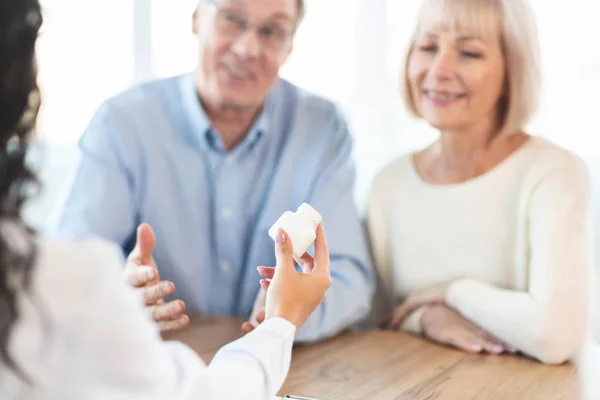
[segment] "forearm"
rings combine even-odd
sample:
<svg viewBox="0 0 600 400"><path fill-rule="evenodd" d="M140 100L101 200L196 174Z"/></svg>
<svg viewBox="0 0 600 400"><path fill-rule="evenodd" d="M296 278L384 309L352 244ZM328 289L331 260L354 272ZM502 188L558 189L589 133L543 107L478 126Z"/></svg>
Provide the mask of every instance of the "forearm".
<svg viewBox="0 0 600 400"><path fill-rule="evenodd" d="M556 295L547 301L541 301L527 292L499 289L487 284L469 279L461 279L451 286L446 297L447 303L467 318L500 340L516 347L525 353L546 363L560 363L571 357L579 347L585 334L588 316L587 290L583 287L578 290L563 291L557 290Z"/></svg>
<svg viewBox="0 0 600 400"><path fill-rule="evenodd" d="M296 331L294 326L287 321L280 318L274 318L266 321L254 330L242 338L223 347L217 354L208 368L208 378L214 390L210 399L237 400L242 398L252 400L266 399L274 396L281 387L287 375L289 369L294 335Z"/></svg>
<svg viewBox="0 0 600 400"><path fill-rule="evenodd" d="M142 356L138 360L132 359L115 368L123 370L120 376L112 367L111 376L119 376L123 384L118 390L119 395L150 395L156 398L223 400L236 400L240 399L257 400L272 398L282 386L289 370L295 327L284 319L273 319L264 322L257 329L243 337L223 347L215 356L211 364L207 368L193 350L180 342L163 342L160 338L136 345ZM142 361L154 360L152 364L145 365ZM111 398L128 398L116 397L116 391ZM137 350L126 352L130 355Z"/></svg>

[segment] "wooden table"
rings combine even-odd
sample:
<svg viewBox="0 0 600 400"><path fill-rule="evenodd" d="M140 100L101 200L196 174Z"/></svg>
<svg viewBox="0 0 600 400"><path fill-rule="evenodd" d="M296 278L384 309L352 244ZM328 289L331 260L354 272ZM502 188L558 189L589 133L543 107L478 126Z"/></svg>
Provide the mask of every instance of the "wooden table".
<svg viewBox="0 0 600 400"><path fill-rule="evenodd" d="M574 365L568 364L560 366L546 366L527 359L513 356L492 356L472 355L436 345L410 335L388 331L362 331L344 333L332 339L312 345L296 345L293 351L291 370L280 395L287 393L309 395L325 399L383 399L406 400L410 399L433 400L453 399L462 400L485 400L489 399L524 400L532 399L547 400L561 399L574 400L579 399L579 382ZM241 336L240 327L242 320L233 318L211 318L194 316L191 326L182 331L166 335L164 339L179 340L191 346L206 362L210 361L221 346Z"/></svg>

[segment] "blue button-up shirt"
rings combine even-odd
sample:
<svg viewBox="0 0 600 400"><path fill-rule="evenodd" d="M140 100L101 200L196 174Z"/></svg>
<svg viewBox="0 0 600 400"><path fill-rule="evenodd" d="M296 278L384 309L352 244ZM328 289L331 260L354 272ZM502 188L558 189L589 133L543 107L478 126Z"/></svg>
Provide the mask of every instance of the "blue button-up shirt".
<svg viewBox="0 0 600 400"><path fill-rule="evenodd" d="M59 233L67 236L98 235L121 244L126 253L133 247L137 224L147 221L153 228L158 239L154 255L162 279L174 282L177 288L176 297L185 301L188 311L208 314L248 316L260 287L256 265L275 265L274 244L267 231L283 212L296 209L303 201L309 203L322 214L331 256L332 285L325 300L298 333L298 341L316 340L333 334L365 316L370 307L374 281L363 234L353 198L354 169L351 157L352 143L345 120L336 106L324 99L310 94L283 80L279 81L271 91L264 107L242 143L228 152L206 116L196 93L193 75L189 74L138 86L106 102L98 111L80 140L81 162L59 222Z"/></svg>

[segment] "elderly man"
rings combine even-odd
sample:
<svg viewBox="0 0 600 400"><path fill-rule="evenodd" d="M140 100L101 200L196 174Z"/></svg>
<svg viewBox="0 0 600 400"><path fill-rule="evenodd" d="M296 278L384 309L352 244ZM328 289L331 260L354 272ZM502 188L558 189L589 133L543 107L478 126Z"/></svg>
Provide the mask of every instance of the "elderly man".
<svg viewBox="0 0 600 400"><path fill-rule="evenodd" d="M309 93L278 77L279 69L291 53L294 34L305 10L303 0L202 0L193 15L193 29L198 38L199 64L193 73L140 85L108 101L99 109L81 139L82 160L59 223L59 233L70 236L96 234L120 243L128 253L136 243L136 226L145 221L153 227L157 242L147 226L137 232L137 246L130 257L134 264L157 264L161 279L153 269L137 268L131 278L131 284L143 288L147 304L162 330L176 329L186 324L183 301L188 311L216 315L248 316L260 287L256 266L275 266L273 242L266 232L283 212L295 209L305 201L321 213L330 243L332 285L323 304L316 310L296 336L298 341L311 341L330 336L367 315L373 291L373 275L353 198L354 168L351 159L352 141L343 115L331 102ZM176 286L178 300L171 300Z"/></svg>

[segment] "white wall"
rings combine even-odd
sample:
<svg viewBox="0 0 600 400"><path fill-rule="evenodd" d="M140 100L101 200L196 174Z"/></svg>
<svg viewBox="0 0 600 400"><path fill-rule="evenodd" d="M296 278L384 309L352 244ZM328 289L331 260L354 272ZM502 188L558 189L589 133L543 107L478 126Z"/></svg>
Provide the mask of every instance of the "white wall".
<svg viewBox="0 0 600 400"><path fill-rule="evenodd" d="M55 223L73 178L79 159L79 151L75 145L54 144L50 145L42 142L33 144L28 155L28 161L37 173L41 181L41 190L37 195L26 203L24 210L24 219L32 226L42 232L51 230Z"/></svg>

